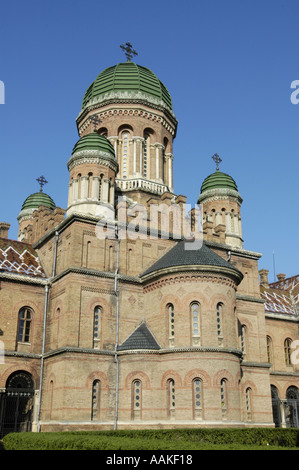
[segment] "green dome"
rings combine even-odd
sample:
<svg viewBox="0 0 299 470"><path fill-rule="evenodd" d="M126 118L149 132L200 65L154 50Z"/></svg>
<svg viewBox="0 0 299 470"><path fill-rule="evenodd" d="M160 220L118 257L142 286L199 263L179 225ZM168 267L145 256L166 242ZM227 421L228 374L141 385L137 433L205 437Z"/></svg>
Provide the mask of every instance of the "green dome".
<svg viewBox="0 0 299 470"><path fill-rule="evenodd" d="M238 189L236 183L232 177L227 174L223 173L218 170L216 172L208 176L203 182L201 188L201 193L208 190L220 188L231 189L237 191L238 191Z"/></svg>
<svg viewBox="0 0 299 470"><path fill-rule="evenodd" d="M120 92L129 92L136 93L141 92L142 96L140 98L149 98L149 101L154 102L153 99L157 101L159 105L164 105L172 110L172 102L171 97L167 89L164 85L151 70L142 66L136 64L132 62L123 62L103 70L87 90L84 96L82 104L82 110L86 107L91 100L106 96L105 98L109 99L109 94ZM129 98L127 96L123 98Z"/></svg>
<svg viewBox="0 0 299 470"><path fill-rule="evenodd" d="M76 152L87 150L96 150L105 152L111 154L115 156L114 148L107 138L94 132L80 138L73 148L72 155Z"/></svg>
<svg viewBox="0 0 299 470"><path fill-rule="evenodd" d="M38 209L39 206L44 206L52 210L56 207L54 202L52 198L48 195L46 193L40 192L36 192L38 193L34 193L27 197L27 198L24 202L21 210L32 209Z"/></svg>

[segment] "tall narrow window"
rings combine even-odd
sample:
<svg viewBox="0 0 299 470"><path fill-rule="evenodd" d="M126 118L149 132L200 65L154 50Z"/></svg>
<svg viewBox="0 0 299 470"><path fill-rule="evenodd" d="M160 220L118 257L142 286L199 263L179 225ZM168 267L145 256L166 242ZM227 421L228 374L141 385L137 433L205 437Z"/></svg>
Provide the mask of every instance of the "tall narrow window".
<svg viewBox="0 0 299 470"><path fill-rule="evenodd" d="M266 339L267 353L267 359L268 363L272 363L272 341L270 337L268 335Z"/></svg>
<svg viewBox="0 0 299 470"><path fill-rule="evenodd" d="M135 380L132 384L132 415L133 419L140 419L141 417L141 381L139 380Z"/></svg>
<svg viewBox="0 0 299 470"><path fill-rule="evenodd" d="M287 338L284 343L284 345L285 361L286 365L291 365L291 346L292 340L289 338Z"/></svg>
<svg viewBox="0 0 299 470"><path fill-rule="evenodd" d="M202 382L199 378L195 378L192 383L193 395L193 415L194 419L202 419Z"/></svg>
<svg viewBox="0 0 299 470"><path fill-rule="evenodd" d="M27 307L23 307L19 312L18 334L17 338L18 342L29 342L30 340L31 320L32 320L31 313L30 309Z"/></svg>
<svg viewBox="0 0 299 470"><path fill-rule="evenodd" d="M220 384L221 392L221 402L222 418L224 419L226 418L227 410L227 383L226 379L222 379Z"/></svg>
<svg viewBox="0 0 299 470"><path fill-rule="evenodd" d="M167 307L168 312L169 330L169 337L170 345L173 345L174 341L175 329L174 308L173 304L168 304Z"/></svg>
<svg viewBox="0 0 299 470"><path fill-rule="evenodd" d="M94 310L93 329L93 348L95 349L99 349L100 345L100 326L102 313L102 309L100 306L96 306Z"/></svg>
<svg viewBox="0 0 299 470"><path fill-rule="evenodd" d="M243 325L241 327L241 348L243 356L246 354L246 327L247 326Z"/></svg>
<svg viewBox="0 0 299 470"><path fill-rule="evenodd" d="M176 406L175 399L175 382L173 379L169 379L167 383L168 403L168 414L170 418L174 418L175 410L175 404Z"/></svg>
<svg viewBox="0 0 299 470"><path fill-rule="evenodd" d="M95 420L99 419L100 407L100 389L101 389L100 385L101 385L99 380L95 380L92 385L92 393L91 420Z"/></svg>
<svg viewBox="0 0 299 470"><path fill-rule="evenodd" d="M144 136L143 147L143 176L146 178L148 175L149 154L149 144L150 138L149 134L145 134Z"/></svg>
<svg viewBox="0 0 299 470"><path fill-rule="evenodd" d="M191 315L192 335L192 343L195 344L199 344L200 328L200 307L198 302L194 302L190 304Z"/></svg>
<svg viewBox="0 0 299 470"><path fill-rule="evenodd" d="M251 421L252 419L252 392L251 388L247 388L246 391L246 407L247 417L247 421Z"/></svg>
<svg viewBox="0 0 299 470"><path fill-rule="evenodd" d="M219 344L222 344L223 334L222 328L223 316L223 305L222 303L218 303L217 306L217 330L218 340Z"/></svg>
<svg viewBox="0 0 299 470"><path fill-rule="evenodd" d="M124 132L122 135L122 175L124 179L126 179L128 175L128 140L129 136L128 132Z"/></svg>

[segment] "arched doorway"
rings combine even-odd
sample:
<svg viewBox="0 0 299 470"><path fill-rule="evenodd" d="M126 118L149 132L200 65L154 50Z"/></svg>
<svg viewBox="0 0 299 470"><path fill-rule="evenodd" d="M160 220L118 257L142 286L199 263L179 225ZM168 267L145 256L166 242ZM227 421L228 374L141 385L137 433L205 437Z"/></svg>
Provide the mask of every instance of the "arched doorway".
<svg viewBox="0 0 299 470"><path fill-rule="evenodd" d="M287 389L286 395L285 410L285 414L286 426L289 427L299 427L299 391L297 387L293 386L292 386Z"/></svg>
<svg viewBox="0 0 299 470"><path fill-rule="evenodd" d="M2 437L10 432L20 432L31 431L34 394L34 383L31 374L25 371L17 371L10 375L7 380L5 390L0 396L0 437Z"/></svg>

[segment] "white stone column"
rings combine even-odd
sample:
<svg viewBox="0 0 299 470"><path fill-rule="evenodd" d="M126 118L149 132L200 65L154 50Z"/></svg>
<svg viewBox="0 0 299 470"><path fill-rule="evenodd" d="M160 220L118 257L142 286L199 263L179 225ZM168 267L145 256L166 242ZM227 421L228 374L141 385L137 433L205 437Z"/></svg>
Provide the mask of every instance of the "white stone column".
<svg viewBox="0 0 299 470"><path fill-rule="evenodd" d="M220 212L216 212L215 217L215 219L216 223L215 221L216 226L219 226L217 225L222 224L222 213Z"/></svg>
<svg viewBox="0 0 299 470"><path fill-rule="evenodd" d="M239 236L239 223L238 216L239 218L238 214L234 214L234 233Z"/></svg>
<svg viewBox="0 0 299 470"><path fill-rule="evenodd" d="M172 154L168 154L169 158L168 165L168 171L169 185L169 189L172 190L173 188L173 156Z"/></svg>
<svg viewBox="0 0 299 470"><path fill-rule="evenodd" d="M78 180L79 179L75 178L71 181L73 181L72 188L73 186L73 195L72 200L75 201L78 199Z"/></svg>
<svg viewBox="0 0 299 470"><path fill-rule="evenodd" d="M102 181L102 185L101 198L102 202L107 203L108 203L109 185L109 179L105 178Z"/></svg>
<svg viewBox="0 0 299 470"><path fill-rule="evenodd" d="M68 199L68 207L69 207L73 199L73 183L71 180L69 184Z"/></svg>
<svg viewBox="0 0 299 470"><path fill-rule="evenodd" d="M92 193L91 191L92 199L99 201L99 196L100 180L99 182L100 178L97 176L93 176L92 179Z"/></svg>
<svg viewBox="0 0 299 470"><path fill-rule="evenodd" d="M82 176L81 179L81 199L87 199L88 195L88 177L86 176Z"/></svg>
<svg viewBox="0 0 299 470"><path fill-rule="evenodd" d="M226 227L226 231L227 233L231 233L231 213L229 212L225 212L225 217Z"/></svg>
<svg viewBox="0 0 299 470"><path fill-rule="evenodd" d="M110 204L114 206L115 189L115 185L111 180L110 182L110 191L109 200Z"/></svg>
<svg viewBox="0 0 299 470"><path fill-rule="evenodd" d="M136 174L136 141L137 140L133 139L133 176L137 175Z"/></svg>

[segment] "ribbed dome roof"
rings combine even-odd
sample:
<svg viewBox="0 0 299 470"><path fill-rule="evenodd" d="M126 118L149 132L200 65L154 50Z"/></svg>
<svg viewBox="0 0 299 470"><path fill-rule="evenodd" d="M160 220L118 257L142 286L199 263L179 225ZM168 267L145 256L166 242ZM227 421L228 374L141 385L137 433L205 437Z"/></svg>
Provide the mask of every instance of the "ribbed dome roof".
<svg viewBox="0 0 299 470"><path fill-rule="evenodd" d="M80 138L75 145L73 149L72 154L79 151L88 150L97 150L112 154L114 157L115 155L114 148L107 138L94 132Z"/></svg>
<svg viewBox="0 0 299 470"><path fill-rule="evenodd" d="M207 190L219 188L223 188L232 189L236 191L238 191L237 185L233 178L227 174L223 173L218 170L216 170L216 172L208 176L203 182L201 188L201 193L202 193Z"/></svg>
<svg viewBox="0 0 299 470"><path fill-rule="evenodd" d="M38 193L34 193L27 197L22 206L21 210L32 209L36 209L40 206L44 206L48 208L53 210L56 206L53 200L50 196L45 193L41 192L36 192Z"/></svg>
<svg viewBox="0 0 299 470"><path fill-rule="evenodd" d="M138 65L133 62L123 62L103 70L87 90L84 96L82 104L82 110L86 107L89 101L104 95L108 95L112 92L141 92L141 93L157 100L160 105L165 105L172 110L172 102L170 94L165 86L150 69Z"/></svg>

